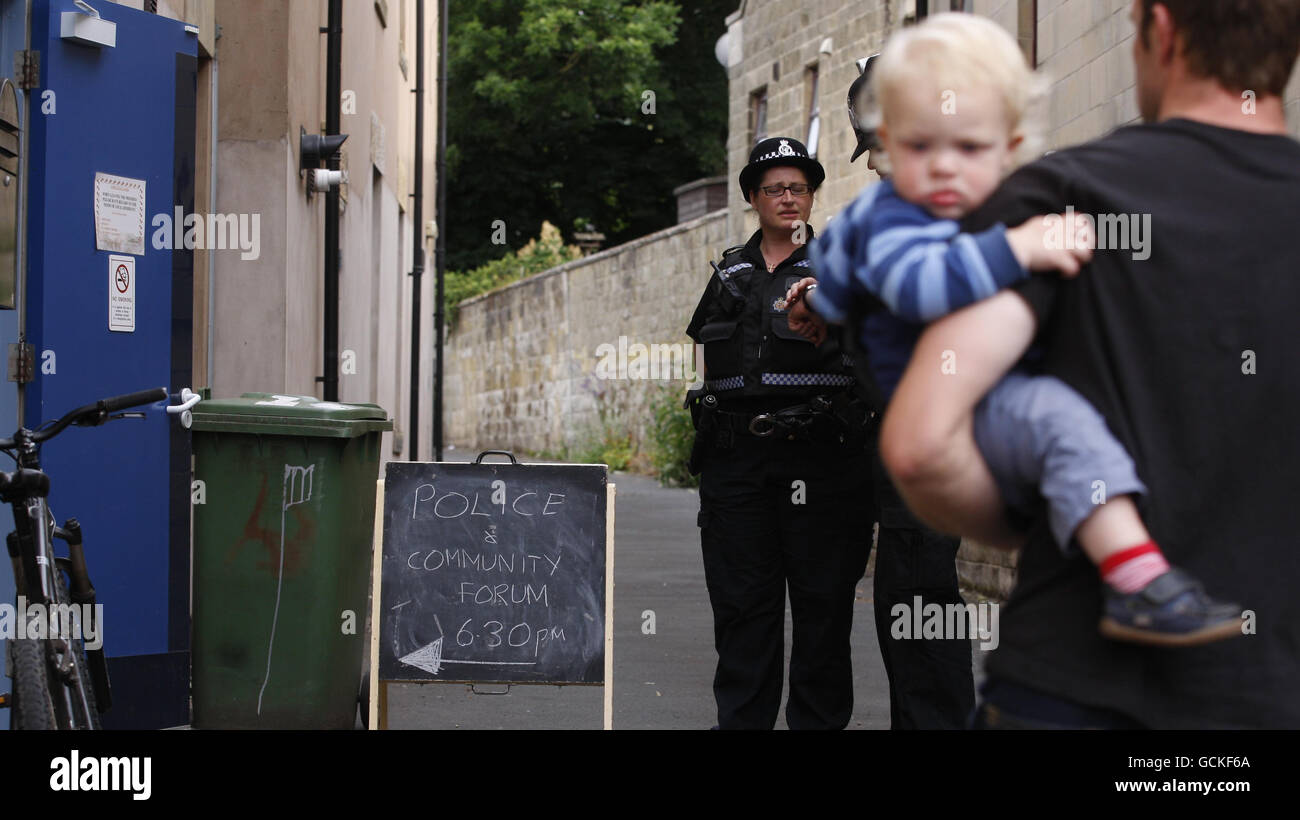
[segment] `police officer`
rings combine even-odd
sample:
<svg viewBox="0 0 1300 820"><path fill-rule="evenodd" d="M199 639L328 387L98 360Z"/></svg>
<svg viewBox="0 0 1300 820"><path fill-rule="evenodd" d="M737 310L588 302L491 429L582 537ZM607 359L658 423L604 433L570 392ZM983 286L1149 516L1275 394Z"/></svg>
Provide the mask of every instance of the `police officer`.
<svg viewBox="0 0 1300 820"><path fill-rule="evenodd" d="M890 685L891 729L962 729L975 706L970 640L897 638L892 633L895 607L902 604L910 614L917 606L963 604L958 585L955 561L961 538L936 533L911 515L880 463L873 440L871 457L880 525L873 583L874 613L879 644ZM873 125L874 106L869 93L869 75L875 55L859 62L860 75L851 86L848 95L848 113L857 141L851 162L866 152L868 169L887 177L877 165L879 148ZM860 366L859 377L871 394L871 374ZM794 324L800 327L803 308L794 308ZM865 365L871 355L869 350L855 359ZM853 348L852 335L845 341Z"/></svg>
<svg viewBox="0 0 1300 820"><path fill-rule="evenodd" d="M758 215L760 227L745 245L729 249L717 265L686 332L704 349L704 386L687 397L698 426L691 471L701 473L699 524L718 655L714 686L720 728L773 728L779 711L783 684L785 594L788 585L793 624L786 723L792 728L844 728L852 714L853 692L849 642L856 583L864 574L869 545L862 537L858 513L871 502L869 463L864 455L871 415L852 389L855 379L835 336L815 345L787 327L785 291L809 273L804 244L813 234L807 222L824 170L797 139L778 137L758 142L740 176L741 190Z"/></svg>

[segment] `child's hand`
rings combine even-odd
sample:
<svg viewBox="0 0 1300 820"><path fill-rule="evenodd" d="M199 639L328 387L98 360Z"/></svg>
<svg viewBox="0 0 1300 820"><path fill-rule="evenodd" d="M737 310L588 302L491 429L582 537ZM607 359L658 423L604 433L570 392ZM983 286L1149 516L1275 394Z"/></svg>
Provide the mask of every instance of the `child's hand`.
<svg viewBox="0 0 1300 820"><path fill-rule="evenodd" d="M1090 261L1096 243L1091 219L1080 213L1070 213L1035 217L1014 228L1006 230L1006 239L1018 261L1027 270L1042 272L1058 271L1067 278L1078 274L1082 265Z"/></svg>

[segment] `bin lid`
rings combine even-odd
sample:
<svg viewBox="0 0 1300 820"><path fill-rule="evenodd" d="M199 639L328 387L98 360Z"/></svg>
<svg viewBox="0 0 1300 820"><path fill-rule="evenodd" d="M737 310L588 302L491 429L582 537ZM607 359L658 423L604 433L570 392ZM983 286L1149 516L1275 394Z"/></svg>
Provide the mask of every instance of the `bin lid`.
<svg viewBox="0 0 1300 820"><path fill-rule="evenodd" d="M376 431L380 432L393 430L393 424L381 406L365 403L349 404L323 401L313 396L293 396L265 393L245 393L238 398L200 401L192 410L192 430L198 432L224 432L319 437L350 438Z"/></svg>

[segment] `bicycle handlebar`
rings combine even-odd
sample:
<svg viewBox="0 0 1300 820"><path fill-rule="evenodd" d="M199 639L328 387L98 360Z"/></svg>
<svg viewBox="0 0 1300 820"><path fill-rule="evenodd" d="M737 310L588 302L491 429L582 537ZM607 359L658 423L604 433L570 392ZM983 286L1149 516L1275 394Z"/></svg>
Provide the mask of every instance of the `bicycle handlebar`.
<svg viewBox="0 0 1300 820"><path fill-rule="evenodd" d="M57 435L71 424L90 423L94 425L102 424L112 412L168 399L167 389L161 387L103 399L92 404L86 405L73 410L61 417L48 429L38 430L30 434L29 440L34 443L41 443ZM0 439L0 449L9 449L15 446L15 439Z"/></svg>
<svg viewBox="0 0 1300 820"><path fill-rule="evenodd" d="M105 411L110 413L124 409L167 399L168 393L166 388L156 388L101 400L99 403Z"/></svg>

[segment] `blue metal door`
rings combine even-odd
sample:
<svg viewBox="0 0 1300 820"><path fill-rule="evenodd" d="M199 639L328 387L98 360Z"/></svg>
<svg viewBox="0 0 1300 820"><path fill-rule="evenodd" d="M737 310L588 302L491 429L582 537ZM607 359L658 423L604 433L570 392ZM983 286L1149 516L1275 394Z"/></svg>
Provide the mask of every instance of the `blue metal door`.
<svg viewBox="0 0 1300 820"><path fill-rule="evenodd" d="M12 256L0 252L0 279L5 279L5 286L0 288L6 298L0 298L0 351L7 355L10 345L18 345L21 334L19 308L21 303L22 237L24 212L20 195L11 222L0 215L0 250L11 251ZM27 31L26 4L23 0L5 0L0 5L0 78L0 99L10 93L15 102L14 111L17 129L13 132L1 125L19 149L23 145L28 116L25 103L26 93L18 87L12 74L16 56L26 48ZM0 437L10 435L19 425L19 383L5 378L0 383ZM12 574L7 567L0 569L0 602L11 603L15 602L15 589ZM4 178L0 182L6 194L10 187L19 188L26 180L21 151L15 164L19 170L18 175L0 171ZM0 635L0 658L7 658L7 641ZM0 522L4 522L8 511L0 510ZM0 728L8 728L8 720L0 721ZM7 289L10 282L13 286L12 293Z"/></svg>
<svg viewBox="0 0 1300 820"><path fill-rule="evenodd" d="M61 36L65 14L87 14L70 0L33 0L30 49L40 52L39 87L29 91L30 127L25 334L35 353L34 378L24 386L23 407L27 427L97 398L165 385L174 393L191 384L192 251L171 248L173 231L156 230L159 215L193 212L194 139L197 36L182 23L112 3L89 1L114 29L113 43ZM189 436L156 407L142 420L115 421L101 428L70 429L45 447L42 461L51 478L50 506L59 520L75 515L84 528L87 558L104 616L104 645L110 660L114 705L105 718L106 727L175 726L188 722Z"/></svg>

